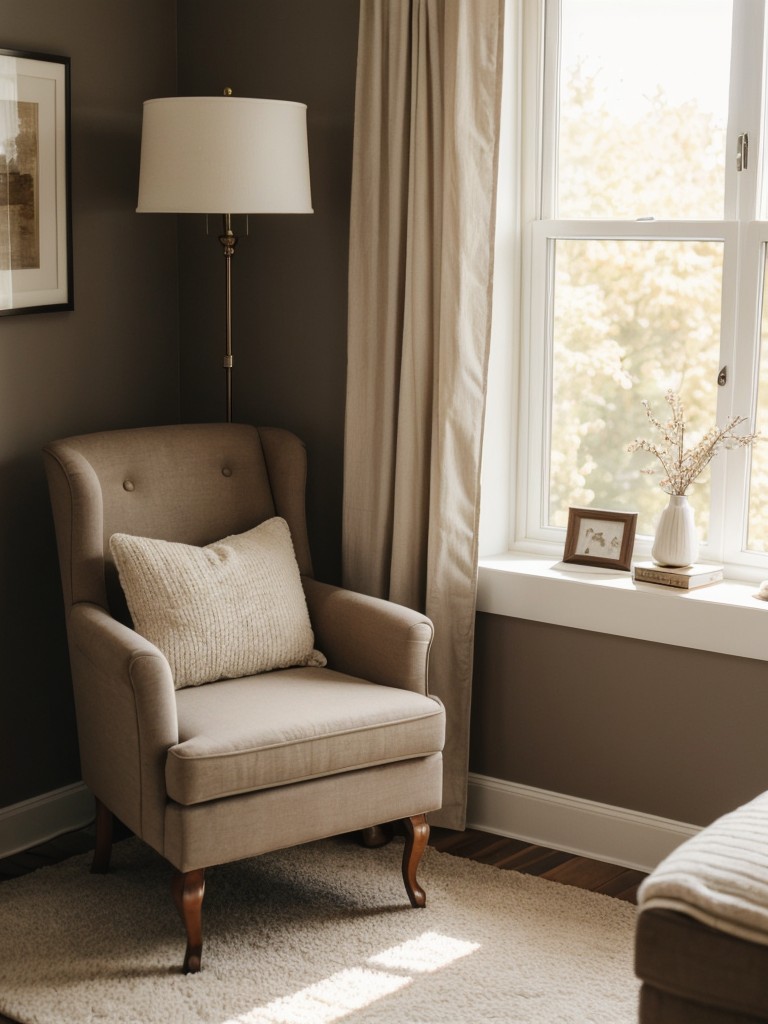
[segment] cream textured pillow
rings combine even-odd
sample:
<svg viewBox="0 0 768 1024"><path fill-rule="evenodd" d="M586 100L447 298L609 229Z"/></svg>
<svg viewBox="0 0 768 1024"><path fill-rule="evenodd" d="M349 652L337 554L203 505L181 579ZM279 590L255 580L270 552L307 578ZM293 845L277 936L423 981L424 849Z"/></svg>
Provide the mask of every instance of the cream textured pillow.
<svg viewBox="0 0 768 1024"><path fill-rule="evenodd" d="M156 645L168 659L177 689L225 678L233 678L298 665L325 665L325 657L314 649L314 638L288 525L277 516L242 534L203 547L114 533L109 543L136 631Z"/></svg>

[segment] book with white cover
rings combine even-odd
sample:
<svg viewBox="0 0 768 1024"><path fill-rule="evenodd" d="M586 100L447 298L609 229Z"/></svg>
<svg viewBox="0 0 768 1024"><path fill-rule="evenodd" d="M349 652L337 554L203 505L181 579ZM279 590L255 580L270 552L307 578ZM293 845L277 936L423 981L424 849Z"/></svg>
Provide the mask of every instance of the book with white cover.
<svg viewBox="0 0 768 1024"><path fill-rule="evenodd" d="M683 589L692 589L721 581L724 575L722 566L700 563L685 567L669 567L661 566L653 562L641 562L634 565L633 576L635 581L651 583Z"/></svg>

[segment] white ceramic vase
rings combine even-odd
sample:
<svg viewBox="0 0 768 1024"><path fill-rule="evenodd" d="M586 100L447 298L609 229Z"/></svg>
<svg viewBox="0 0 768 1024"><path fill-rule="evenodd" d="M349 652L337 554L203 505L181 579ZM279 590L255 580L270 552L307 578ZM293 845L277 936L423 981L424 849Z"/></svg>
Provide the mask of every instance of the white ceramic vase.
<svg viewBox="0 0 768 1024"><path fill-rule="evenodd" d="M670 495L667 507L663 510L658 524L652 549L652 558L659 565L673 567L685 567L696 561L699 547L693 513L686 495Z"/></svg>

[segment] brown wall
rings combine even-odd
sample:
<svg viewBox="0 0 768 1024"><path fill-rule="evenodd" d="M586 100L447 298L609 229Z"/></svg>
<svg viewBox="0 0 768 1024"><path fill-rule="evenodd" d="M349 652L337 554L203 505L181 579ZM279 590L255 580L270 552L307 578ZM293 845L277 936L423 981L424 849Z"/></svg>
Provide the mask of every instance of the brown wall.
<svg viewBox="0 0 768 1024"><path fill-rule="evenodd" d="M49 439L83 431L176 420L179 408L175 232L172 224L135 215L142 99L175 91L176 0L23 0L0 0L0 46L70 56L72 71L72 169L75 311L0 317L0 709L0 807L79 780L79 770L56 556L40 450Z"/></svg>
<svg viewBox="0 0 768 1024"><path fill-rule="evenodd" d="M768 745L765 738L768 718L768 667L761 662L488 614L478 614L470 768L480 774L689 823L701 825L768 788Z"/></svg>
<svg viewBox="0 0 768 1024"><path fill-rule="evenodd" d="M316 575L332 583L339 579L343 432L345 393L348 226L359 0L230 0L223 9L205 0L185 0L179 7L179 94L220 94L227 85L238 95L306 102L313 215L252 216L249 236L241 238L232 264L233 282L234 418L241 421L287 427L306 440L309 458L308 516ZM218 241L205 235L204 218L180 217L182 415L194 421L223 418L224 268Z"/></svg>
<svg viewBox="0 0 768 1024"><path fill-rule="evenodd" d="M240 94L307 102L314 215L254 218L234 260L235 419L290 427L306 440L310 454L309 512L317 575L334 581L339 575L346 324L346 259L358 0L232 0L224 6L199 0L26 0L22 3L0 0L1 46L70 56L72 63L72 124L75 311L0 318L0 665L0 808L79 780L79 767L56 556L39 448L50 439L79 432L154 423L223 419L224 268L219 244L190 216L176 217L135 214L143 99L166 95L220 92L226 84Z"/></svg>

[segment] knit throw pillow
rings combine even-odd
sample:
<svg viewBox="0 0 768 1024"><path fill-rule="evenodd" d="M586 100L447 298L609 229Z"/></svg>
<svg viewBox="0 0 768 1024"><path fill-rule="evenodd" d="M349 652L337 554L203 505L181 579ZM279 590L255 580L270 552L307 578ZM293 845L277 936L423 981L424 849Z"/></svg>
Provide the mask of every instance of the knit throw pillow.
<svg viewBox="0 0 768 1024"><path fill-rule="evenodd" d="M109 542L135 630L158 647L169 661L176 689L226 678L233 678L294 666L325 665L325 657L314 649L314 638L288 525L277 516L242 534L230 536L204 547L114 533Z"/></svg>

